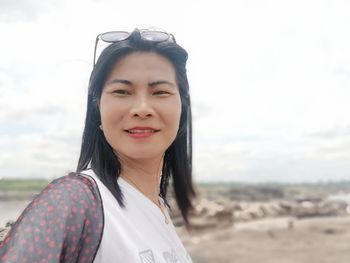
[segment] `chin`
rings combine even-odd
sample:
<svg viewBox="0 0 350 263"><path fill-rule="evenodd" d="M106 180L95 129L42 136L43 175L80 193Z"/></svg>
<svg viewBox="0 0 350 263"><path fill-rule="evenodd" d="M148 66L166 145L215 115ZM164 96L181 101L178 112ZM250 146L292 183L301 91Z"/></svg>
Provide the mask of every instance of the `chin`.
<svg viewBox="0 0 350 263"><path fill-rule="evenodd" d="M163 151L155 151L145 150L137 149L139 150L131 151L120 152L122 156L132 159L137 160L155 159L163 156L165 152L165 150Z"/></svg>

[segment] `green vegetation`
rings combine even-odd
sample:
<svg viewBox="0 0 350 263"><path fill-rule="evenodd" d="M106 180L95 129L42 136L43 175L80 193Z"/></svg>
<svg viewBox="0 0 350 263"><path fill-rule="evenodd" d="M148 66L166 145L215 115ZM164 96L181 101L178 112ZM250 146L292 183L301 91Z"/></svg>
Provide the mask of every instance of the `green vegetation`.
<svg viewBox="0 0 350 263"><path fill-rule="evenodd" d="M0 182L0 191L39 191L43 189L49 182L48 180L42 179L1 179Z"/></svg>
<svg viewBox="0 0 350 263"><path fill-rule="evenodd" d="M341 190L350 191L350 181L347 181L342 181L325 182L303 183L284 183L268 182L262 183L232 182L197 182L196 186L202 189L208 189L219 188L228 190L241 189L239 190L248 189L261 189L259 190L273 189L291 192L299 192L303 193L303 191L308 192L311 190L316 193L326 191L334 191ZM39 191L43 189L51 180L45 179L10 179L0 179L0 191Z"/></svg>

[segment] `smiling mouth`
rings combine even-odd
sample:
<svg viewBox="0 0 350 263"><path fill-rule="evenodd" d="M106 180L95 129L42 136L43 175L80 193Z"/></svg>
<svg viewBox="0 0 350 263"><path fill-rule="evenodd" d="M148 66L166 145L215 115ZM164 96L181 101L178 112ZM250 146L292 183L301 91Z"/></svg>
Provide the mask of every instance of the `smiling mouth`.
<svg viewBox="0 0 350 263"><path fill-rule="evenodd" d="M160 130L150 129L151 128L143 129L136 129L138 128L134 129L124 130L130 134L146 134L155 133L159 131Z"/></svg>
<svg viewBox="0 0 350 263"><path fill-rule="evenodd" d="M143 129L135 128L136 129L125 130L130 137L136 139L145 139L151 137L156 134L156 133L161 130L157 130L148 128Z"/></svg>

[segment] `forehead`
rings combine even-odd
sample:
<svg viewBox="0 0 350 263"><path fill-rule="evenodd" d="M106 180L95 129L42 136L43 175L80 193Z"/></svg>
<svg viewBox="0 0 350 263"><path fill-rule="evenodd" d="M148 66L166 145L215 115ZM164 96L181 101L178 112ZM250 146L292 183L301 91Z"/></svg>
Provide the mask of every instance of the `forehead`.
<svg viewBox="0 0 350 263"><path fill-rule="evenodd" d="M128 78L145 77L175 79L175 69L172 63L169 59L164 56L157 53L151 52L134 52L127 55L118 60L114 65L111 70L108 79L111 77L119 77Z"/></svg>

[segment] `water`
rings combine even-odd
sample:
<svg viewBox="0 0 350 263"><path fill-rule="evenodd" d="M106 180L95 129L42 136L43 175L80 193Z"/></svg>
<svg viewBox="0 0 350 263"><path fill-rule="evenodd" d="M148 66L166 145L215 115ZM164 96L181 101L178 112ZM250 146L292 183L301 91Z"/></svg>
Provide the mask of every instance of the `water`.
<svg viewBox="0 0 350 263"><path fill-rule="evenodd" d="M12 220L16 221L16 220L20 215L25 208L30 202L30 200L25 200L27 201L0 201L0 227L4 226L8 220Z"/></svg>

